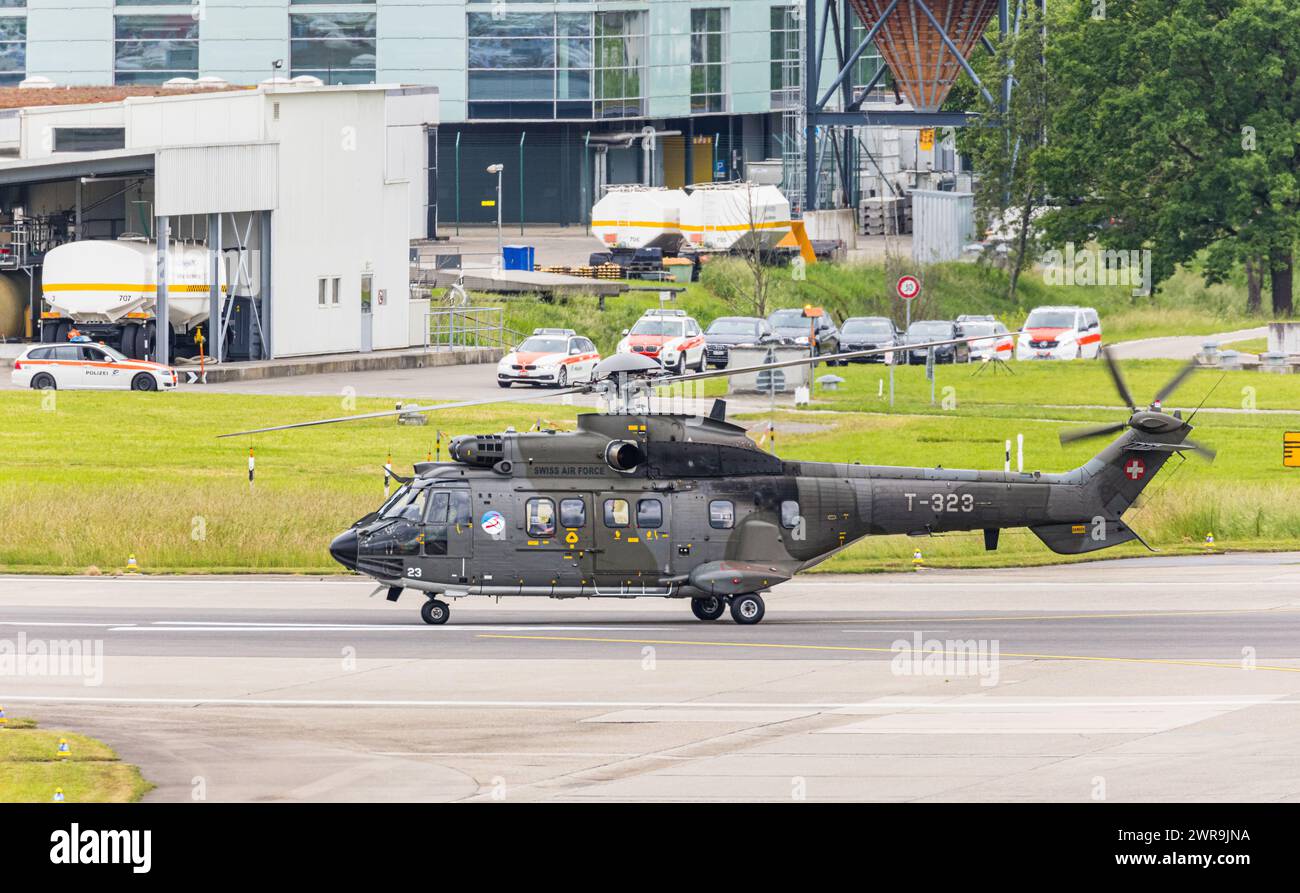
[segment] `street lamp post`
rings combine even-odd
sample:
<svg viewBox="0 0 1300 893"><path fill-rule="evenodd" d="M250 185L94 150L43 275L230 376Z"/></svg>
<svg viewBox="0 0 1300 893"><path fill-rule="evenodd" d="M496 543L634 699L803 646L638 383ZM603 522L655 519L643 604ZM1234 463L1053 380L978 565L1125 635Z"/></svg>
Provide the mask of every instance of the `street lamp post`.
<svg viewBox="0 0 1300 893"><path fill-rule="evenodd" d="M488 173L496 174L497 179L496 188L496 201L498 245L497 262L501 263L503 258L502 215L502 176L504 168L504 164L496 163L485 168Z"/></svg>

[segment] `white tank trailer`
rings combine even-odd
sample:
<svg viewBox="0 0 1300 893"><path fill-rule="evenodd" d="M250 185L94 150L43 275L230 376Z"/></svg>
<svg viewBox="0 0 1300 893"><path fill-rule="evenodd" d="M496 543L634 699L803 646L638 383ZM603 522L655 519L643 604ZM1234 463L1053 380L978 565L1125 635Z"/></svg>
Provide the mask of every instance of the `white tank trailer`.
<svg viewBox="0 0 1300 893"><path fill-rule="evenodd" d="M681 209L688 198L683 190L635 185L617 185L608 187L607 193L592 207L591 229L595 237L608 247L633 249L659 247L666 253L675 252L684 239L679 224Z"/></svg>
<svg viewBox="0 0 1300 893"><path fill-rule="evenodd" d="M683 248L719 253L754 248L771 249L790 232L790 204L775 185L741 182L696 184L684 190L639 186L612 186L592 208L592 232L609 248L661 247L667 255Z"/></svg>
<svg viewBox="0 0 1300 893"><path fill-rule="evenodd" d="M41 324L41 341L56 342L66 341L73 327L94 339L115 346L128 356L142 358L152 354L156 336L157 251L154 241L130 236L112 240L89 240L66 243L46 252L42 269L43 310ZM176 347L183 353L198 351L193 346L194 329L208 319L210 294L210 257L206 246L173 241L168 253L168 319ZM224 262L218 265L219 284L224 295L227 279Z"/></svg>
<svg viewBox="0 0 1300 893"><path fill-rule="evenodd" d="M744 182L700 184L691 188L680 215L680 226L688 244L700 251L725 252L736 250L771 249L791 232L790 203L776 186Z"/></svg>

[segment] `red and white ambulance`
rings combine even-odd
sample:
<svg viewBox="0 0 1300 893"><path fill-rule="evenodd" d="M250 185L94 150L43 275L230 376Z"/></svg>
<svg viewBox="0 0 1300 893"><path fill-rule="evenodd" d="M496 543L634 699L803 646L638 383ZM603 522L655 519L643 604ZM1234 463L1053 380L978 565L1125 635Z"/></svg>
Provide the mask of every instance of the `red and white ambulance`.
<svg viewBox="0 0 1300 893"><path fill-rule="evenodd" d="M624 336L617 346L617 353L636 353L656 359L666 369L674 373L681 373L688 369L702 372L705 367L706 342L701 328L696 320L687 315L685 310L647 310L632 328L623 332Z"/></svg>
<svg viewBox="0 0 1300 893"><path fill-rule="evenodd" d="M498 362L497 381L500 387L507 388L516 383L544 386L565 387L573 383L590 381L595 367L602 357L591 340L567 328L538 328L525 340Z"/></svg>
<svg viewBox="0 0 1300 893"><path fill-rule="evenodd" d="M1060 360L1089 359L1099 356L1102 345L1102 329L1097 311L1092 308L1072 306L1044 306L1033 309L1027 317L1016 345L1016 359L1021 360L1050 359Z"/></svg>

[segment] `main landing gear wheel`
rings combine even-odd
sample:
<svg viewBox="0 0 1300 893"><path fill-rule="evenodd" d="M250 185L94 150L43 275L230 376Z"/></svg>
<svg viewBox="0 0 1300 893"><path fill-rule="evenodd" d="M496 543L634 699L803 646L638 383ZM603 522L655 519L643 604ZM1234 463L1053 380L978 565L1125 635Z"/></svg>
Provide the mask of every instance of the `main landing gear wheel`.
<svg viewBox="0 0 1300 893"><path fill-rule="evenodd" d="M755 593L734 596L731 600L731 613L733 618L738 624L751 625L759 623L765 614L765 603L761 596Z"/></svg>
<svg viewBox="0 0 1300 893"><path fill-rule="evenodd" d="M691 602L692 613L701 621L713 621L719 619L726 610L726 602L719 596L709 596L700 598L693 598Z"/></svg>
<svg viewBox="0 0 1300 893"><path fill-rule="evenodd" d="M442 625L448 621L450 612L449 607L445 602L437 599L429 599L421 608L421 618L429 625Z"/></svg>

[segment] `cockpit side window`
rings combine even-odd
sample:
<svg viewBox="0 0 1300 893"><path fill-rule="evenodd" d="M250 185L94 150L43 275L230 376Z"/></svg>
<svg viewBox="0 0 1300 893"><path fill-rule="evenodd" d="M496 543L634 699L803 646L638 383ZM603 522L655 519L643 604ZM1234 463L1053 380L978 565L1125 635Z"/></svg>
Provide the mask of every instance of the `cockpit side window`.
<svg viewBox="0 0 1300 893"><path fill-rule="evenodd" d="M444 490L434 491L428 499L428 507L425 522L431 525L441 525L447 523L449 502L449 493Z"/></svg>

